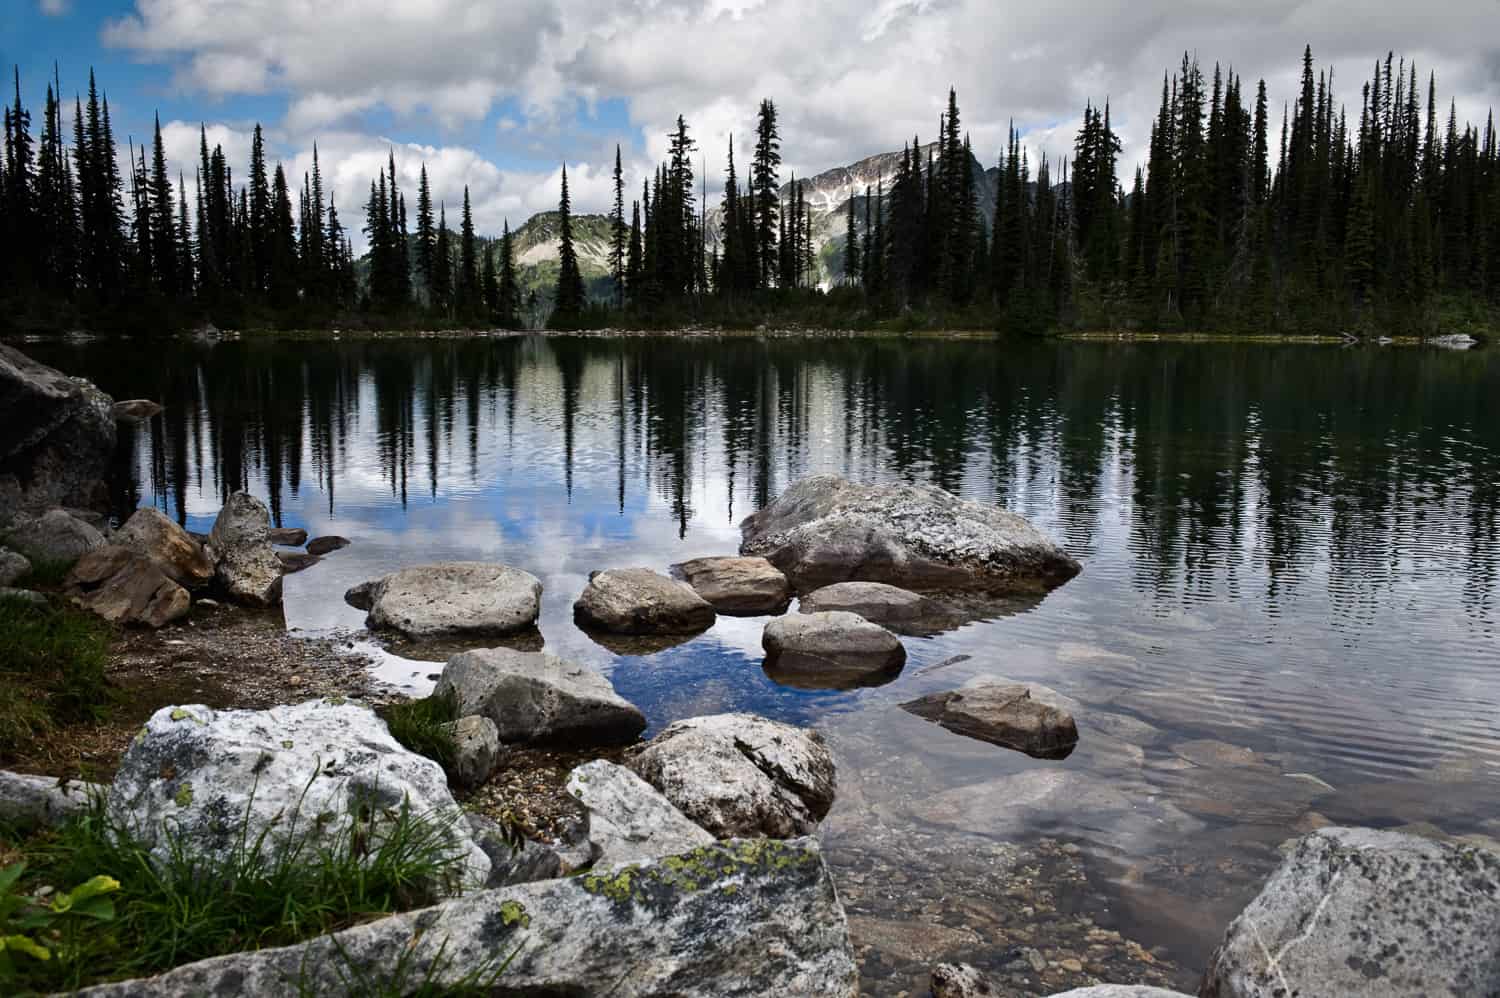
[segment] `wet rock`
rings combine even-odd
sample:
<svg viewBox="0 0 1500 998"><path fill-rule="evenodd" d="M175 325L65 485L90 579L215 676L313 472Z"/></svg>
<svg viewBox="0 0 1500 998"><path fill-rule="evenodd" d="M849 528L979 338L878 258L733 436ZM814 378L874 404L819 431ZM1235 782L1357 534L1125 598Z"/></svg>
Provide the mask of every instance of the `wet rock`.
<svg viewBox="0 0 1500 998"><path fill-rule="evenodd" d="M348 546L352 542L341 536L331 535L316 538L308 542L305 549L309 554L321 557Z"/></svg>
<svg viewBox="0 0 1500 998"><path fill-rule="evenodd" d="M306 530L301 528L287 528L273 527L268 532L268 538L274 545L285 546L302 546L307 542L308 536Z"/></svg>
<svg viewBox="0 0 1500 998"><path fill-rule="evenodd" d="M67 377L61 372L37 362L9 346L0 343L0 524L16 512L37 512L62 505L96 509L107 508L109 467L117 437L112 410L113 400L87 381Z"/></svg>
<svg viewBox="0 0 1500 998"><path fill-rule="evenodd" d="M317 852L351 836L357 813L366 806L371 816L359 831L373 845L382 841L403 804L417 815L452 816L448 832L459 862L445 883L425 885L443 894L484 885L491 863L473 840L437 763L402 747L372 710L354 703L317 700L268 710L217 710L201 705L166 707L154 713L123 757L107 798L107 814L165 863L173 848L185 849L189 855L223 860L241 839L253 842L264 832L268 850L302 847L310 862Z"/></svg>
<svg viewBox="0 0 1500 998"><path fill-rule="evenodd" d="M1269 998L1274 995L1486 995L1500 993L1500 857L1481 849L1428 841L1395 833L1357 828L1326 828L1300 839L1251 904L1231 923L1204 976L1203 998Z"/></svg>
<svg viewBox="0 0 1500 998"><path fill-rule="evenodd" d="M103 546L106 541L100 531L60 509L53 509L39 515L20 515L13 520L3 538L6 545L26 557L32 563L72 564L87 553Z"/></svg>
<svg viewBox="0 0 1500 998"><path fill-rule="evenodd" d="M1065 992L1055 993L1052 998L1191 998L1183 993L1151 986L1139 985L1106 984L1072 989Z"/></svg>
<svg viewBox="0 0 1500 998"><path fill-rule="evenodd" d="M998 508L963 500L939 488L912 485L862 486L832 475L810 477L795 484L768 506L742 522L741 554L767 556L802 592L845 580L877 581L916 589L975 588L993 591L1049 589L1075 576L1080 565L1022 517Z"/></svg>
<svg viewBox="0 0 1500 998"><path fill-rule="evenodd" d="M676 567L690 586L719 613L744 616L773 615L785 612L789 604L791 595L789 583L784 574L766 559L757 557L710 557L691 560Z"/></svg>
<svg viewBox="0 0 1500 998"><path fill-rule="evenodd" d="M0 770L0 824L9 829L24 831L58 825L84 810L93 795L104 793L104 788L95 784Z"/></svg>
<svg viewBox="0 0 1500 998"><path fill-rule="evenodd" d="M1077 727L1071 714L1033 698L1027 685L993 682L926 696L901 704L907 712L934 722L955 733L1020 751L1036 758L1061 759L1070 755L1078 741Z"/></svg>
<svg viewBox="0 0 1500 998"><path fill-rule="evenodd" d="M129 548L111 544L88 553L76 563L65 580L67 590L75 603L114 623L160 628L187 615L191 605L190 593L164 574L153 560Z"/></svg>
<svg viewBox="0 0 1500 998"><path fill-rule="evenodd" d="M1172 752L1179 757L1200 766L1214 768L1240 767L1264 764L1252 750L1211 739L1198 739L1172 745Z"/></svg>
<svg viewBox="0 0 1500 998"><path fill-rule="evenodd" d="M447 663L436 685L435 695L454 694L459 715L480 714L495 722L501 742L596 746L624 744L634 740L647 725L640 710L618 695L606 677L584 666L569 663L548 654L495 648L471 650L454 656Z"/></svg>
<svg viewBox="0 0 1500 998"><path fill-rule="evenodd" d="M988 998L1002 996L1004 992L977 969L967 964L941 964L933 968L930 985L933 998Z"/></svg>
<svg viewBox="0 0 1500 998"><path fill-rule="evenodd" d="M498 982L505 993L536 995L610 995L616 998L749 998L767 995L814 998L851 998L858 993L857 973L843 911L815 840L789 842L739 841L710 845L656 863L484 891L420 911L388 917L298 945L236 954L193 963L153 978L105 985L84 993L99 998L183 998L208 994L263 996L346 993L350 980L386 980L397 953L411 977L437 992L468 982L477 969L497 968L514 952Z"/></svg>
<svg viewBox="0 0 1500 998"><path fill-rule="evenodd" d="M713 606L703 599L692 587L646 568L624 568L592 572L588 584L574 605L575 618L582 626L613 633L635 635L696 633L711 627L716 616Z"/></svg>
<svg viewBox="0 0 1500 998"><path fill-rule="evenodd" d="M762 835L780 839L811 833L828 812L835 798L835 766L820 734L750 714L738 713L689 718L668 726L631 759L628 766L662 793L674 806L716 837Z"/></svg>
<svg viewBox="0 0 1500 998"><path fill-rule="evenodd" d="M592 844L595 871L624 864L648 862L664 856L677 855L714 842L713 836L689 819L653 787L627 768L602 760L596 760L574 769L567 779L566 792L581 803L588 813L588 839Z"/></svg>
<svg viewBox="0 0 1500 998"><path fill-rule="evenodd" d="M884 684L899 674L906 660L906 652L899 639L889 631L852 613L833 611L781 617L768 623L763 634L763 646L767 654L765 670L778 683L801 688L841 689Z"/></svg>
<svg viewBox="0 0 1500 998"><path fill-rule="evenodd" d="M202 587L212 580L216 568L201 545L190 536L187 531L153 507L144 507L137 510L110 538L111 543L129 548L145 556L173 581L189 589Z"/></svg>
<svg viewBox="0 0 1500 998"><path fill-rule="evenodd" d="M216 518L209 541L215 562L216 583L230 599L243 604L258 607L274 606L281 602L283 570L269 539L270 515L264 504L247 493L237 492L230 496Z"/></svg>
<svg viewBox="0 0 1500 998"><path fill-rule="evenodd" d="M450 775L453 781L463 788L474 788L485 783L493 772L500 753L500 739L497 727L489 718L477 715L468 715L452 723L451 730L455 751L455 756Z"/></svg>
<svg viewBox="0 0 1500 998"><path fill-rule="evenodd" d="M112 407L113 418L118 422L137 423L146 421L162 412L163 408L160 404L150 400L142 399L133 399L115 402Z"/></svg>
<svg viewBox="0 0 1500 998"><path fill-rule="evenodd" d="M25 556L0 546L0 587L8 587L23 578L31 572L31 563Z"/></svg>
<svg viewBox="0 0 1500 998"><path fill-rule="evenodd" d="M803 614L830 611L848 611L900 634L931 635L955 628L964 622L961 615L933 599L885 583L869 582L844 582L822 587L802 597L799 602L799 609Z"/></svg>
<svg viewBox="0 0 1500 998"><path fill-rule="evenodd" d="M315 565L322 559L318 556L303 552L295 552L277 551L276 556L281 564L284 574L295 574Z"/></svg>
<svg viewBox="0 0 1500 998"><path fill-rule="evenodd" d="M533 627L539 613L542 584L534 575L502 564L478 562L443 562L406 568L348 591L344 597L351 605L368 610L366 625L373 630L394 630L411 639L426 640L457 637L503 636Z"/></svg>

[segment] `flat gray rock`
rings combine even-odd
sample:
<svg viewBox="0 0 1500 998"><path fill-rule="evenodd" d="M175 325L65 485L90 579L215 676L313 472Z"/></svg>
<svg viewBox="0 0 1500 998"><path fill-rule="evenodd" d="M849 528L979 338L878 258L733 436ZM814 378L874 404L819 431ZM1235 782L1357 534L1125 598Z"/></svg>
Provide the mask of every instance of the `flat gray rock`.
<svg viewBox="0 0 1500 998"><path fill-rule="evenodd" d="M402 747L372 710L352 702L317 700L268 710L217 710L201 705L166 707L153 714L126 752L107 795L107 815L164 862L174 847L205 858L224 859L242 838L252 843L264 832L268 849L302 848L310 863L317 850L350 835L358 811L368 808L373 816L360 833L377 844L391 827L391 815L404 804L417 815L453 816L449 832L458 862L445 882L427 886L445 895L482 886L490 873L490 861L473 841L438 763Z"/></svg>
<svg viewBox="0 0 1500 998"><path fill-rule="evenodd" d="M111 535L110 543L127 547L147 557L168 577L185 588L196 589L208 584L214 577L215 567L202 546L185 529L153 507L142 507L130 516L122 526Z"/></svg>
<svg viewBox="0 0 1500 998"><path fill-rule="evenodd" d="M574 605L575 618L582 626L616 634L639 635L693 634L711 627L716 617L714 608L688 585L646 568L637 567L605 570L592 573L586 587Z"/></svg>
<svg viewBox="0 0 1500 998"><path fill-rule="evenodd" d="M964 616L933 599L882 582L844 582L822 587L800 597L799 610L804 613L835 611L851 612L869 621L901 634L932 635L961 626Z"/></svg>
<svg viewBox="0 0 1500 998"><path fill-rule="evenodd" d="M686 582L719 613L740 616L774 615L786 612L792 592L786 576L765 558L743 557L710 557L695 559L676 566Z"/></svg>
<svg viewBox="0 0 1500 998"><path fill-rule="evenodd" d="M666 727L629 761L630 768L661 792L675 807L716 837L763 835L781 839L813 832L831 807L835 796L835 767L830 753L819 733L742 712L684 719Z"/></svg>
<svg viewBox="0 0 1500 998"><path fill-rule="evenodd" d="M1203 998L1270 998L1288 995L1347 995L1398 996L1500 994L1500 856L1485 850L1370 829L1330 827L1301 838L1252 903L1231 923L1204 976Z"/></svg>
<svg viewBox="0 0 1500 998"><path fill-rule="evenodd" d="M9 828L24 830L54 826L81 812L90 802L91 795L104 793L105 787L76 780L65 781L52 777L18 773L0 770L0 823Z"/></svg>
<svg viewBox="0 0 1500 998"><path fill-rule="evenodd" d="M350 981L386 981L398 953L409 976L435 993L468 982L468 976L506 964L496 983L504 994L676 998L851 998L858 994L858 976L844 912L815 840L789 842L733 841L710 845L655 863L483 891L426 909L377 920L299 945L219 957L182 967L153 978L104 985L79 993L97 998L182 998L217 995L277 998L290 994L347 994Z"/></svg>
<svg viewBox="0 0 1500 998"><path fill-rule="evenodd" d="M500 741L498 729L493 721L481 715L469 715L452 722L451 729L455 751L455 758L450 775L453 782L464 788L475 788L485 783L493 773L500 754Z"/></svg>
<svg viewBox="0 0 1500 998"><path fill-rule="evenodd" d="M790 615L770 621L764 630L762 644L766 652L765 671L775 682L799 688L822 689L843 689L884 684L898 676L906 660L906 652L900 640L891 632L852 613L840 611Z"/></svg>
<svg viewBox="0 0 1500 998"><path fill-rule="evenodd" d="M284 575L296 574L313 566L321 561L321 557L305 552L276 551L276 556L282 567Z"/></svg>
<svg viewBox="0 0 1500 998"><path fill-rule="evenodd" d="M495 723L501 742L597 746L625 744L635 740L647 724L640 710L618 695L606 677L587 667L573 664L544 653L495 648L466 651L450 658L436 684L435 695L454 694L459 715L481 714Z"/></svg>
<svg viewBox="0 0 1500 998"><path fill-rule="evenodd" d="M269 538L270 514L265 505L247 493L237 492L230 496L216 518L208 542L215 564L215 577L218 588L233 601L253 607L275 606L281 603L283 569Z"/></svg>
<svg viewBox="0 0 1500 998"><path fill-rule="evenodd" d="M15 517L2 538L6 545L26 557L32 563L72 564L87 553L103 546L106 541L99 530L60 509L53 509L36 516L24 515Z"/></svg>
<svg viewBox="0 0 1500 998"><path fill-rule="evenodd" d="M901 704L903 710L938 724L954 733L1016 750L1036 758L1061 759L1070 755L1078 741L1077 727L1072 714L1033 698L1026 684L992 682L966 686L962 689L932 694Z"/></svg>
<svg viewBox="0 0 1500 998"><path fill-rule="evenodd" d="M595 872L624 864L647 862L669 855L677 855L714 842L714 837L679 811L656 789L627 768L602 760L597 760L576 768L569 774L565 791L581 804L588 813L588 838L593 848Z"/></svg>
<svg viewBox="0 0 1500 998"><path fill-rule="evenodd" d="M1073 989L1053 995L1052 998L1192 998L1184 993L1150 986L1138 985L1105 984Z"/></svg>
<svg viewBox="0 0 1500 998"><path fill-rule="evenodd" d="M158 563L135 551L119 545L110 544L88 553L75 564L65 580L68 592L75 603L114 623L160 628L187 615L192 604L189 592L163 573Z"/></svg>
<svg viewBox="0 0 1500 998"><path fill-rule="evenodd" d="M743 521L740 554L764 556L784 572L801 592L842 581L876 581L916 589L978 588L994 592L1047 590L1068 580L1079 572L1080 565L1021 516L998 508L961 499L939 488L913 485L861 486L834 475L804 478L763 509Z"/></svg>
<svg viewBox="0 0 1500 998"><path fill-rule="evenodd" d="M31 572L31 563L24 555L0 546L0 587L8 587L23 578Z"/></svg>
<svg viewBox="0 0 1500 998"><path fill-rule="evenodd" d="M498 563L472 562L443 562L406 568L350 590L344 598L352 605L368 610L366 625L373 630L392 630L416 640L507 635L533 627L539 613L542 583L530 573Z"/></svg>

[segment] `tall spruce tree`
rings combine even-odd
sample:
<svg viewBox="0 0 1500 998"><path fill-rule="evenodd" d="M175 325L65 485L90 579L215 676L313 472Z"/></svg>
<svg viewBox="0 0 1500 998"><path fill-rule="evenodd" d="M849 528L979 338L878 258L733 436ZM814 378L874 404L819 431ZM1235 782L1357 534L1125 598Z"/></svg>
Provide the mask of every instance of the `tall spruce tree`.
<svg viewBox="0 0 1500 998"><path fill-rule="evenodd" d="M559 272L555 291L554 308L549 323L552 328L563 329L577 328L585 306L585 290L573 241L571 207L565 163L561 172L561 187L558 214L560 243L559 254Z"/></svg>

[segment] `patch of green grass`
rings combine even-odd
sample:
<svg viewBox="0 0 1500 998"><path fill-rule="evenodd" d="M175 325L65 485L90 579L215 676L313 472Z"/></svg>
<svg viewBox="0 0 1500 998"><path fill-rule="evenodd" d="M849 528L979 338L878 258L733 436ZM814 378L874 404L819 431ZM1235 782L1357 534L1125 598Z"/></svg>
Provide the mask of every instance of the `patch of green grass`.
<svg viewBox="0 0 1500 998"><path fill-rule="evenodd" d="M455 968L445 942L424 970L416 961L417 951L411 947L403 950L393 965L371 968L359 966L334 940L334 946L339 958L333 971L339 980L340 993L352 998L486 998L494 993L499 978L520 951L519 946L502 960L498 954L460 975L449 983L441 983ZM299 998L315 998L327 992L311 982L305 966L298 987Z"/></svg>
<svg viewBox="0 0 1500 998"><path fill-rule="evenodd" d="M35 690L0 678L0 752L12 751L50 733L54 727L53 719L43 703L36 699Z"/></svg>
<svg viewBox="0 0 1500 998"><path fill-rule="evenodd" d="M18 581L17 587L29 589L53 589L60 588L76 563L76 560L50 561L31 559L31 568L27 575Z"/></svg>
<svg viewBox="0 0 1500 998"><path fill-rule="evenodd" d="M457 709L456 697L450 692L440 696L435 694L426 698L393 704L378 709L377 713L385 720L393 737L406 748L437 761L446 772L451 770L456 757L456 747L449 725L456 719Z"/></svg>
<svg viewBox="0 0 1500 998"><path fill-rule="evenodd" d="M22 847L30 864L27 877L51 884L79 883L102 873L118 881L114 919L71 942L48 961L28 964L16 987L44 991L75 989L96 982L155 974L192 961L233 952L292 944L386 914L425 906L438 900L440 890L457 885L464 863L452 830L461 813L416 814L405 805L386 812L378 835L371 834L373 811L359 804L341 832L295 836L288 845L263 833L252 837L242 824L238 843L221 859L194 856L179 840L172 840L167 859L152 855L106 815L98 800L84 814ZM0 992L11 993L0 980Z"/></svg>
<svg viewBox="0 0 1500 998"><path fill-rule="evenodd" d="M106 677L111 626L91 614L58 605L38 606L21 599L0 599L0 716L0 751L16 748L28 738L46 733L54 722L63 724L100 719L114 698Z"/></svg>

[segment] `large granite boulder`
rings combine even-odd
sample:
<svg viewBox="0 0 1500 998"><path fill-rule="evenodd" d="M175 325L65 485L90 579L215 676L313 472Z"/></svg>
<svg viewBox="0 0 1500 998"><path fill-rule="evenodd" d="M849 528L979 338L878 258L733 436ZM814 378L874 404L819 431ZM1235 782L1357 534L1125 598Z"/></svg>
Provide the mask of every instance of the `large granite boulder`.
<svg viewBox="0 0 1500 998"><path fill-rule="evenodd" d="M144 507L137 510L110 538L111 543L129 548L147 557L167 576L180 585L193 590L205 585L214 577L215 566L202 547L185 529L153 507Z"/></svg>
<svg viewBox="0 0 1500 998"><path fill-rule="evenodd" d="M646 728L646 719L638 708L619 696L607 678L590 668L570 663L544 653L497 648L469 650L449 658L436 685L435 695L454 695L459 716L481 715L493 721L503 743L558 744L572 746L600 746L630 743Z"/></svg>
<svg viewBox="0 0 1500 998"><path fill-rule="evenodd" d="M374 921L293 946L240 953L194 963L152 978L103 985L80 993L93 998L182 998L210 995L274 998L289 994L348 994L351 980L387 982L398 957L409 982L420 982L428 992L443 993L497 970L495 994L520 995L704 998L851 998L858 994L858 976L845 916L815 840L787 842L735 841L710 845L654 863L488 890L425 909Z"/></svg>
<svg viewBox="0 0 1500 998"><path fill-rule="evenodd" d="M801 592L842 581L877 581L914 589L981 589L989 591L1046 590L1067 581L1079 572L1080 565L1022 517L999 508L965 500L935 487L908 485L872 486L855 484L836 476L824 475L803 479L742 523L741 554L764 556L781 569Z"/></svg>
<svg viewBox="0 0 1500 998"><path fill-rule="evenodd" d="M191 598L188 591L164 574L155 562L134 550L111 543L86 554L72 568L64 582L75 603L114 623L159 628L186 616L190 610Z"/></svg>
<svg viewBox="0 0 1500 998"><path fill-rule="evenodd" d="M923 636L936 634L959 627L965 621L963 616L936 600L892 585L876 582L844 582L822 587L802 596L799 601L799 612L806 613L841 611L853 613L896 633Z"/></svg>
<svg viewBox="0 0 1500 998"><path fill-rule="evenodd" d="M415 640L502 636L533 628L540 610L541 582L531 574L503 564L479 562L442 562L406 568L355 587L344 595L347 603L368 611L366 625L373 630L392 630Z"/></svg>
<svg viewBox="0 0 1500 998"><path fill-rule="evenodd" d="M425 886L445 895L484 885L490 871L490 860L474 841L437 762L401 747L380 718L363 705L340 701L318 700L266 710L218 710L200 705L165 707L153 714L122 759L107 798L107 816L166 864L175 848L209 861L225 861L241 841L253 843L264 833L265 848L285 854L296 849L312 863L319 849L348 845L356 835L372 846L388 835L401 811L445 823L456 862L446 882Z"/></svg>
<svg viewBox="0 0 1500 998"><path fill-rule="evenodd" d="M1300 839L1252 903L1231 923L1206 972L1200 994L1205 998L1268 998L1291 995L1500 995L1500 856L1482 849L1371 829L1329 827Z"/></svg>
<svg viewBox="0 0 1500 998"><path fill-rule="evenodd" d="M39 515L20 514L14 518L2 537L6 545L23 555L33 563L71 565L86 554L103 546L106 541L99 530L61 509L53 509Z"/></svg>
<svg viewBox="0 0 1500 998"><path fill-rule="evenodd" d="M568 776L566 792L582 804L588 815L588 839L592 845L595 871L623 864L647 862L666 856L681 854L714 842L714 837L679 811L658 791L629 769L604 760L596 760L574 769Z"/></svg>
<svg viewBox="0 0 1500 998"><path fill-rule="evenodd" d="M19 511L40 511L60 505L102 510L108 506L107 477L117 435L111 399L86 380L70 378L9 346L0 343L0 525Z"/></svg>
<svg viewBox="0 0 1500 998"><path fill-rule="evenodd" d="M269 539L270 515L265 505L248 493L238 492L231 495L215 520L208 543L215 563L215 582L231 600L253 607L269 607L281 603L283 568Z"/></svg>
<svg viewBox="0 0 1500 998"><path fill-rule="evenodd" d="M30 561L24 555L0 546L0 587L8 587L28 575L32 568Z"/></svg>
<svg viewBox="0 0 1500 998"><path fill-rule="evenodd" d="M884 684L898 676L906 660L906 652L900 640L888 630L850 612L830 611L787 616L768 622L763 634L763 646L766 652L765 671L776 682L793 687L815 689L843 689Z"/></svg>
<svg viewBox="0 0 1500 998"><path fill-rule="evenodd" d="M1061 759L1070 755L1079 740L1075 721L1070 713L1033 698L1026 684L999 682L966 685L963 689L930 694L902 704L903 710L934 722L955 733L1019 751L1036 758Z"/></svg>
<svg viewBox="0 0 1500 998"><path fill-rule="evenodd" d="M835 796L835 766L820 734L743 712L691 718L673 723L649 742L628 762L631 769L659 790L679 810L716 837L763 835L779 839L812 833L831 807Z"/></svg>
<svg viewBox="0 0 1500 998"><path fill-rule="evenodd" d="M783 613L789 605L791 593L787 577L766 559L758 557L706 557L687 561L675 567L689 585L719 613L737 616L773 615Z"/></svg>
<svg viewBox="0 0 1500 998"><path fill-rule="evenodd" d="M688 585L646 568L623 568L594 572L574 606L575 619L583 626L611 633L632 635L693 634L709 628L716 618L715 609Z"/></svg>

